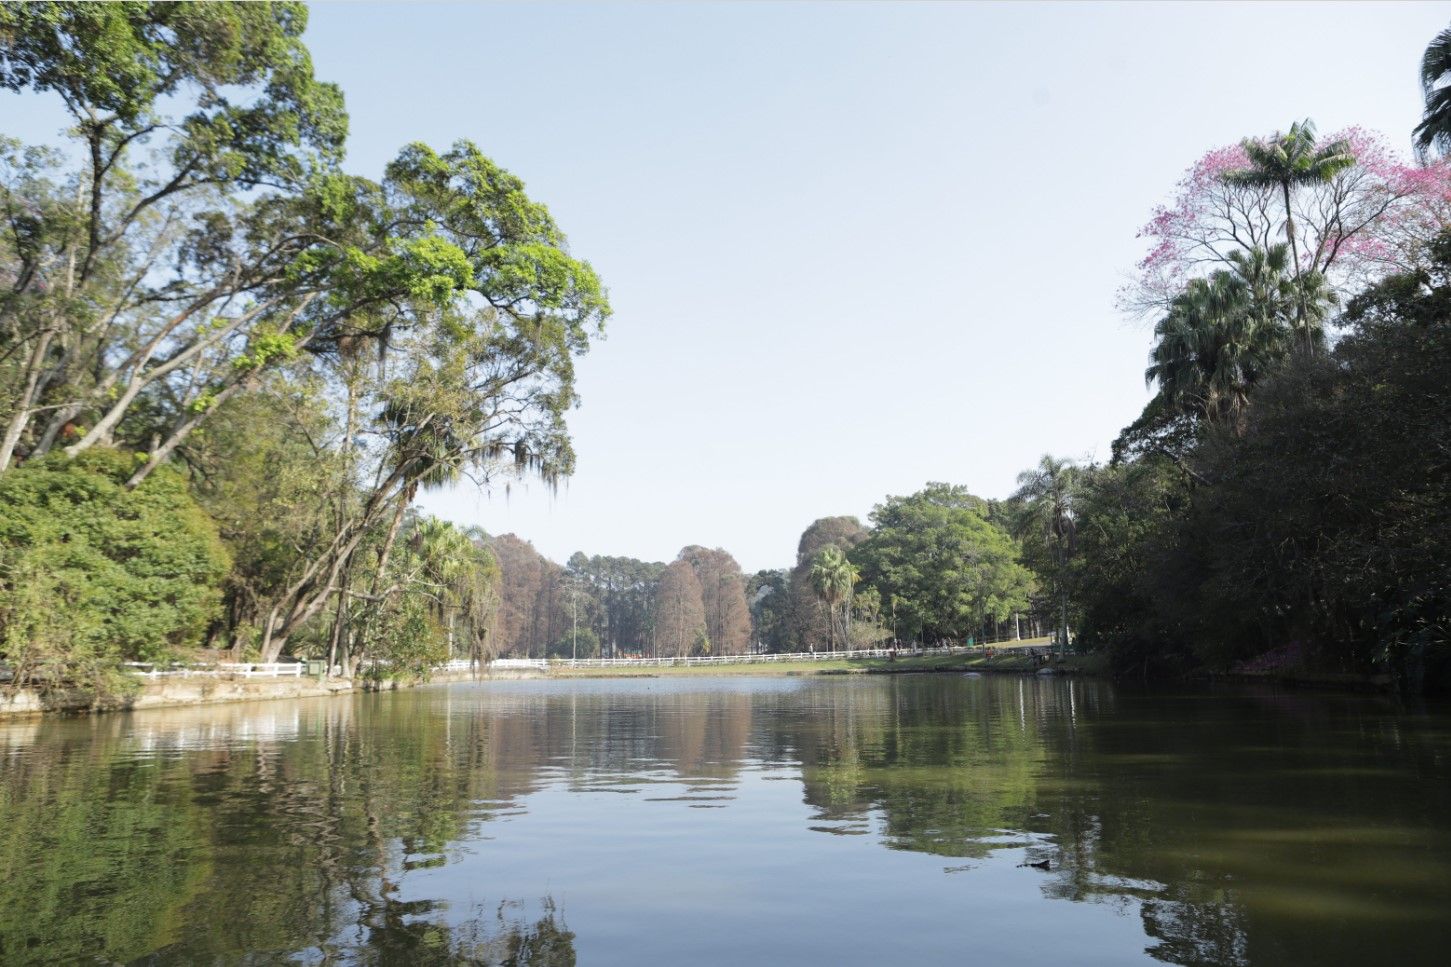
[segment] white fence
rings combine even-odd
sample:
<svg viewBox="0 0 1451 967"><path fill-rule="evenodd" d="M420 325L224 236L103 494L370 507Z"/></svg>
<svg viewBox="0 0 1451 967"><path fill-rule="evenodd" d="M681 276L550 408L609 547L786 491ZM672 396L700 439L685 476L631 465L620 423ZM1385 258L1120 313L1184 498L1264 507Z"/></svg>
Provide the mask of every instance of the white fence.
<svg viewBox="0 0 1451 967"><path fill-rule="evenodd" d="M479 667L482 671L517 669L548 670L548 662L543 659L496 658L492 661L483 663ZM435 667L435 671L460 672L472 671L475 667L474 663L466 659L457 659Z"/></svg>
<svg viewBox="0 0 1451 967"><path fill-rule="evenodd" d="M892 649L880 648L850 651L703 656L664 657L660 658L568 659L550 659L550 667L575 668L649 667L674 666L697 666L840 660L889 657L894 653ZM962 646L930 650L932 654L960 654L973 650ZM902 657L917 656L928 653L919 649L896 649L895 654Z"/></svg>
<svg viewBox="0 0 1451 967"><path fill-rule="evenodd" d="M128 662L122 667L137 677L148 680L168 678L276 678L301 677L306 673L307 665L301 662L289 663L261 663L159 664L140 662ZM501 658L481 665L481 670L500 669L528 669L546 671L549 663L542 659ZM434 671L453 672L471 671L476 666L467 659L456 659L435 667ZM332 672L340 673L341 669L335 665ZM365 661L364 665L377 664L373 661Z"/></svg>
<svg viewBox="0 0 1451 967"><path fill-rule="evenodd" d="M913 657L924 655L958 655L982 651L986 648L1023 649L1034 655L1040 648L1046 652L1047 638L1019 641L1014 640L937 648L878 648L851 651L667 657L661 658L617 658L559 659L497 658L478 667L482 670L532 670L547 671L551 668L579 669L756 664L885 658L892 656ZM150 680L181 677L274 678L303 677L307 666L303 663L268 663L158 664L132 662L124 664L127 670L139 677ZM452 672L473 671L476 666L469 659L456 659L435 667L435 671Z"/></svg>
<svg viewBox="0 0 1451 967"><path fill-rule="evenodd" d="M525 669L548 670L549 662L543 659L497 658L487 665L492 669Z"/></svg>
<svg viewBox="0 0 1451 967"><path fill-rule="evenodd" d="M982 652L989 648L1007 650L1026 650L1030 655L1048 647L1050 638L1031 639L1005 639L997 641L929 648L919 647L880 648L848 651L820 651L814 652L648 658L625 658L549 659L549 667L568 668L592 668L726 665L764 663L822 661L896 657L919 657L925 655L958 655Z"/></svg>
<svg viewBox="0 0 1451 967"><path fill-rule="evenodd" d="M174 664L161 666L150 663L125 662L126 669L139 677L150 679L182 677L217 677L268 678L300 677L304 674L306 666L302 663L221 663L202 665L190 665Z"/></svg>

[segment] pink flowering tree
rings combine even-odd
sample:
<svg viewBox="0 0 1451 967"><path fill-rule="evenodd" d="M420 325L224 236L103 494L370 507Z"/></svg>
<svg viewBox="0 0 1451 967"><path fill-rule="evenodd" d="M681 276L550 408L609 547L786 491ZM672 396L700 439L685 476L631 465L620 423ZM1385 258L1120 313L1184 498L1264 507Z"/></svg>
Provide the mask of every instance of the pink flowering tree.
<svg viewBox="0 0 1451 967"><path fill-rule="evenodd" d="M1414 265L1423 246L1443 228L1451 225L1451 160L1420 165L1398 155L1376 134L1354 126L1326 137L1325 142L1345 141L1356 162L1322 183L1293 185L1289 205L1299 260L1294 275L1318 272L1342 299L1372 280ZM1242 144L1209 150L1184 174L1169 204L1158 207L1140 233L1150 245L1134 279L1119 295L1124 309L1145 314L1164 310L1190 280L1232 266L1230 256L1285 243L1285 206L1280 188L1240 183L1229 175L1250 168L1250 160Z"/></svg>

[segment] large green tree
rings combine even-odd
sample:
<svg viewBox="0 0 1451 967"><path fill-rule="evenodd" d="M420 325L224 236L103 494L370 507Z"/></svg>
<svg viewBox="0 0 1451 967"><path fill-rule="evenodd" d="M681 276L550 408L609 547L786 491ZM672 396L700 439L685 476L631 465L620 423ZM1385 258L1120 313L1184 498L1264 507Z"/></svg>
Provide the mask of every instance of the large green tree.
<svg viewBox="0 0 1451 967"><path fill-rule="evenodd" d="M534 473L553 484L574 467L565 416L575 404L574 365L610 312L604 289L589 264L570 255L563 232L519 180L466 141L443 152L412 143L374 181L339 171L347 125L339 90L316 80L302 36L307 12L301 4L0 4L0 84L14 92L55 96L72 121L73 153L0 142L0 472L60 449L73 458L103 446L136 452L125 487L137 487L161 467L179 460L201 476L203 495L215 509L242 495L279 525L226 515L246 579L229 584L231 639L239 649L251 640L244 626L259 625L259 656L270 661L325 612L356 662L378 637L352 619L379 615L408 510L422 488L468 478L485 485L499 473ZM287 472L271 487L254 460L240 459L236 478L218 444L246 447L237 422L248 415L284 417L256 442L290 471L304 446L313 452L318 484L311 495ZM249 407L239 401L256 393L274 399ZM285 404L306 395L311 415Z"/></svg>
<svg viewBox="0 0 1451 967"><path fill-rule="evenodd" d="M861 569L863 582L879 592L882 601L889 603L903 632L931 639L963 637L982 629L986 623L1006 620L1014 611L1026 609L1033 584L1032 574L1020 563L1018 546L1008 532L988 520L988 504L962 487L933 482L914 495L889 498L873 510L871 535L849 554Z"/></svg>
<svg viewBox="0 0 1451 967"><path fill-rule="evenodd" d="M335 246L297 198L323 189L334 178L348 125L338 88L316 80L301 36L308 17L301 3L249 4L173 3L6 3L0 6L0 87L55 95L71 121L72 154L0 141L0 206L7 215L0 241L0 473L10 466L17 449L36 457L62 442L70 455L113 442L134 405L146 394L179 394L199 418L221 390L229 395L247 385L250 372L269 358L269 341L293 327L323 281L299 268L308 251Z"/></svg>
<svg viewBox="0 0 1451 967"><path fill-rule="evenodd" d="M775 653L789 651L791 646L791 601L789 591L789 572L783 569L758 571L747 579L746 594L749 605L755 642L769 652Z"/></svg>
<svg viewBox="0 0 1451 967"><path fill-rule="evenodd" d="M1290 271L1286 245L1229 254L1227 261L1230 267L1190 281L1154 326L1155 342L1144 378L1158 390L1136 422L1124 430L1115 444L1116 453L1157 452L1187 465L1186 456L1207 427L1216 426L1241 434L1248 422L1252 388L1286 361L1296 343L1294 335L1301 311L1309 343L1318 349L1325 344L1324 323L1335 298L1318 273L1308 272L1295 279Z"/></svg>
<svg viewBox="0 0 1451 967"><path fill-rule="evenodd" d="M379 583L363 577L371 587L356 618L361 632L349 638L339 633L331 636L329 662L340 661L349 677L364 653L383 660L372 668L391 676L425 677L432 666L455 658L468 659L476 665L495 657L494 629L500 593L500 569L494 554L474 534L440 519L424 517L408 520L395 553L391 554Z"/></svg>
<svg viewBox="0 0 1451 967"><path fill-rule="evenodd" d="M383 525L388 531L379 556L385 562L405 510L420 488L466 475L482 483L501 470L533 472L552 482L571 472L575 461L564 418L575 403L574 358L584 353L610 310L602 285L588 264L569 256L564 237L544 207L528 198L522 183L465 141L442 155L415 143L390 165L380 191L389 222L387 234L415 236L391 256L348 253L329 269L349 283L333 298L354 306L351 283L366 293L383 278L412 292L410 299L350 313L357 326L313 349L324 363L352 337L376 340L387 352L388 369L364 388L359 411L373 414L358 433L371 441L366 487L355 511L317 551L269 614L263 633L264 656L279 651L293 631L318 613L354 562L354 554L370 530ZM372 219L371 209L344 214Z"/></svg>
<svg viewBox="0 0 1451 967"><path fill-rule="evenodd" d="M1191 619L1181 605L1199 575L1191 549L1181 543L1182 525L1194 492L1191 479L1171 461L1158 453L1136 459L1082 469L1074 501L1076 551L1071 560L1071 575L1081 646L1106 654L1115 673L1145 678L1153 674L1182 674L1193 666Z"/></svg>
<svg viewBox="0 0 1451 967"><path fill-rule="evenodd" d="M1245 656L1254 646L1298 641L1308 661L1343 670L1362 670L1376 663L1445 685L1451 665L1447 588L1451 586L1444 545L1451 521L1447 452L1451 452L1451 401L1445 375L1451 365L1451 240L1443 237L1424 268L1385 280L1353 300L1347 314L1352 327L1327 360L1298 361L1258 391L1254 419L1243 437L1216 435L1209 439L1202 463L1215 484L1197 493L1187 529L1204 571L1198 595L1203 653L1217 662Z"/></svg>

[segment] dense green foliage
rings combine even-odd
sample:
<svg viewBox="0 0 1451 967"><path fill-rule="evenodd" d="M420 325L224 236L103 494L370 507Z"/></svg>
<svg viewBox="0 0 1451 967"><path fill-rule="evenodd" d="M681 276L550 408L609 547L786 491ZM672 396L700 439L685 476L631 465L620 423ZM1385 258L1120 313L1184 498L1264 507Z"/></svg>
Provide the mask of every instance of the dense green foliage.
<svg viewBox="0 0 1451 967"><path fill-rule="evenodd" d="M37 461L0 476L0 661L12 668L18 680L49 684L74 680L107 689L111 672L119 661L156 661L198 641L220 612L220 586L230 562L213 523L190 496L182 475L168 468L132 490L123 486L134 465L126 454L96 449L73 460L54 458Z"/></svg>
<svg viewBox="0 0 1451 967"><path fill-rule="evenodd" d="M1260 358L1256 378L1238 388L1231 418L1200 408L1173 439L1121 450L1113 466L1083 468L1073 495L1072 519L1079 546L1064 583L1085 644L1106 649L1120 670L1140 674L1237 667L1254 671L1391 673L1411 689L1451 686L1451 625L1447 619L1451 578L1444 547L1451 525L1451 389L1451 235L1443 234L1427 243L1422 264L1366 287L1338 318L1343 334L1329 351L1289 339ZM1161 391L1149 408L1167 409L1179 391L1173 379L1151 369ZM1288 312L1281 311L1281 332L1289 333Z"/></svg>
<svg viewBox="0 0 1451 967"><path fill-rule="evenodd" d="M988 519L988 504L960 487L935 482L916 494L905 497L890 497L873 511L871 535L851 554L860 564L864 583L876 589L896 619L900 633L928 638L963 638L1026 607L1034 577L1018 560L1019 550L1008 532Z"/></svg>
<svg viewBox="0 0 1451 967"><path fill-rule="evenodd" d="M789 588L789 571L781 570L759 570L747 580L746 594L749 606L754 637L764 651L775 653L791 651L791 618Z"/></svg>

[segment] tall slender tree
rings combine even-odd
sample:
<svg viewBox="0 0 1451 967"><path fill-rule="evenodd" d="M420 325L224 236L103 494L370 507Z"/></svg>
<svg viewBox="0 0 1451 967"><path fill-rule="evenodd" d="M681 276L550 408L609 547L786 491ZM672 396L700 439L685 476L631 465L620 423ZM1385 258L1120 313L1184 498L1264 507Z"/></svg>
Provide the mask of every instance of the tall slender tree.
<svg viewBox="0 0 1451 967"><path fill-rule="evenodd" d="M1276 133L1266 140L1248 138L1241 143L1249 162L1249 167L1226 172L1224 177L1227 182L1252 187L1274 187L1280 190L1284 212L1284 234L1290 249L1292 274L1298 286L1306 270L1301 260L1292 204L1292 189L1297 186L1329 183L1337 174L1354 166L1357 162L1348 142L1339 140L1324 144L1317 143L1315 124L1307 119L1293 124L1287 132ZM1313 352L1317 347L1307 321L1308 311L1304 292L1298 295L1296 320L1306 352Z"/></svg>
<svg viewBox="0 0 1451 967"><path fill-rule="evenodd" d="M714 654L743 654L747 649L751 633L751 617L745 594L745 579L735 558L722 548L711 549L695 545L682 549L680 556L691 564L700 583L708 634Z"/></svg>
<svg viewBox="0 0 1451 967"><path fill-rule="evenodd" d="M1077 528L1075 507L1081 478L1080 468L1072 461L1044 454L1037 467L1018 474L1018 488L1012 499L1021 505L1017 528L1021 537L1042 542L1049 552L1050 574L1059 617L1059 647L1066 652L1069 629L1069 611L1070 563L1077 546Z"/></svg>
<svg viewBox="0 0 1451 967"><path fill-rule="evenodd" d="M710 645L700 584L690 563L682 557L666 567L659 581L656 603L657 624L656 633L657 654L666 657L687 656L698 651L708 650Z"/></svg>
<svg viewBox="0 0 1451 967"><path fill-rule="evenodd" d="M850 647L850 611L854 588L860 578L859 570L836 545L829 545L820 551L811 567L810 578L814 590L827 609L829 636L829 650L835 651L835 635L836 623L840 615L846 646Z"/></svg>

